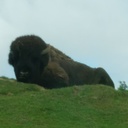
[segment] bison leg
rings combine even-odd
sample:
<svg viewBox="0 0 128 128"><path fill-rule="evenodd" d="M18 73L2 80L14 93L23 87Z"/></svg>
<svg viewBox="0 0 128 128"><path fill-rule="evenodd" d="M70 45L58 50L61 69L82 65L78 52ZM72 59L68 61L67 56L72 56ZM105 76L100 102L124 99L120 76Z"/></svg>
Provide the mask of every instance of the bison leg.
<svg viewBox="0 0 128 128"><path fill-rule="evenodd" d="M107 72L102 68L97 68L95 71L95 80L94 81L98 84L102 84L106 85L111 86L114 88L114 84Z"/></svg>
<svg viewBox="0 0 128 128"><path fill-rule="evenodd" d="M59 64L52 62L48 64L47 67L46 66L42 74L42 80L41 82L45 88L56 88L65 87L69 85L69 78L67 74L64 70L64 69L59 66Z"/></svg>

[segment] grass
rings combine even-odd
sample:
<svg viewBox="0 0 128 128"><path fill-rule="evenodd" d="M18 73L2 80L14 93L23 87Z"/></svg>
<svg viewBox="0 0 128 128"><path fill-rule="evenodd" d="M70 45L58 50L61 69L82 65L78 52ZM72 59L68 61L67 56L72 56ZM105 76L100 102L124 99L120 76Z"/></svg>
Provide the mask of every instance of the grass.
<svg viewBox="0 0 128 128"><path fill-rule="evenodd" d="M110 87L100 85L88 86L90 85L80 86L76 86L58 89L48 90L36 85L29 84L19 83L14 80L10 80L6 78L1 78L0 81L0 127L3 128L126 128L128 125L128 92L117 91Z"/></svg>

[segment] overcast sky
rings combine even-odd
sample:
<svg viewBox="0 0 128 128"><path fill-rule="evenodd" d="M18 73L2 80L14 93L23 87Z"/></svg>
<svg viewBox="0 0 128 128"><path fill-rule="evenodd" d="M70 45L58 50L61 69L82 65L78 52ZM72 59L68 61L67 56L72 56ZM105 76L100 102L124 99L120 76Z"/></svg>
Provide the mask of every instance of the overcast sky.
<svg viewBox="0 0 128 128"><path fill-rule="evenodd" d="M9 48L11 43L16 37L24 35L33 34L40 36L45 42L50 44L54 46L62 51L75 60L86 64L92 67L102 67L106 70L113 80L117 88L119 85L119 81L124 81L128 82L128 34L128 0L0 0L0 76L6 76L10 78L15 78L14 72L12 67L8 63L8 58Z"/></svg>

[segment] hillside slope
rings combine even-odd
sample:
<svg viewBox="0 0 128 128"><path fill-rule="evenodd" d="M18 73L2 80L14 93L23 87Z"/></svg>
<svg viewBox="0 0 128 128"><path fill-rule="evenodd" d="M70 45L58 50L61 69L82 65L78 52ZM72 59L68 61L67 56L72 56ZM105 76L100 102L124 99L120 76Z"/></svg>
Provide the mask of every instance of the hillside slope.
<svg viewBox="0 0 128 128"><path fill-rule="evenodd" d="M13 80L5 79L0 77L0 127L3 128L126 128L128 125L128 92L121 92L117 91L110 87L100 85L88 86L90 85L81 86L77 86L65 88L57 89L47 90L39 86L30 84L19 83Z"/></svg>

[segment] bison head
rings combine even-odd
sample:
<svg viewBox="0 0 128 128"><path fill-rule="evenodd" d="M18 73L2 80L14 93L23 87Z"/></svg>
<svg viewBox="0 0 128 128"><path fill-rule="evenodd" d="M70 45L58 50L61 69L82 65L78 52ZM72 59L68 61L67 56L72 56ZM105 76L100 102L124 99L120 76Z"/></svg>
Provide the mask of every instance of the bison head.
<svg viewBox="0 0 128 128"><path fill-rule="evenodd" d="M41 74L44 68L48 63L49 59L48 50L49 50L49 46L40 38L36 36L32 35L33 36L25 36L19 37L14 41L12 43L10 47L9 60L8 60L10 65L11 64L14 68L15 73L17 80L23 82L34 83L38 84L39 83Z"/></svg>

